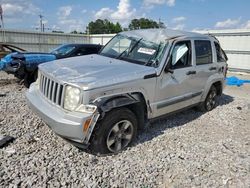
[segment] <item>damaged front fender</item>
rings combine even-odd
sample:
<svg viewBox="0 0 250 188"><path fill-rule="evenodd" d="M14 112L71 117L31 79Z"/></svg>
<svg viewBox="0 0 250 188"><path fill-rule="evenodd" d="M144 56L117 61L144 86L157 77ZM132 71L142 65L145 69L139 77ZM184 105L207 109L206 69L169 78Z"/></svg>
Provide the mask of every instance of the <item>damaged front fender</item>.
<svg viewBox="0 0 250 188"><path fill-rule="evenodd" d="M105 113L111 111L112 109L120 107L125 106L136 103L141 102L132 96L133 95L127 94L122 94L120 95L108 97L105 97L97 100L92 103L97 106L100 114L101 114L101 117L104 117Z"/></svg>
<svg viewBox="0 0 250 188"><path fill-rule="evenodd" d="M93 102L94 105L96 105L100 115L99 119L101 119L105 117L105 114L112 110L116 108L124 107L128 107L136 116L138 121L138 127L139 129L143 129L146 121L147 121L147 106L144 98L142 94L136 93L128 93L126 94L122 94L114 96L104 97L105 98L100 98Z"/></svg>

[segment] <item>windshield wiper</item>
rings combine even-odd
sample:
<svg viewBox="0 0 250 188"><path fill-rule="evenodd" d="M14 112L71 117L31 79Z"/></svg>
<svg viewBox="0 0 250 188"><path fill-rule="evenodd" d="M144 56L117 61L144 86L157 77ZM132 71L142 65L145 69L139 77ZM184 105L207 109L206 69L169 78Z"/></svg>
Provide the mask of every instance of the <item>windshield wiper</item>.
<svg viewBox="0 0 250 188"><path fill-rule="evenodd" d="M140 38L132 47L128 53L128 56L140 42L143 38ZM128 47L128 48L121 53L121 54L116 57L116 59L120 59L122 56L130 47Z"/></svg>

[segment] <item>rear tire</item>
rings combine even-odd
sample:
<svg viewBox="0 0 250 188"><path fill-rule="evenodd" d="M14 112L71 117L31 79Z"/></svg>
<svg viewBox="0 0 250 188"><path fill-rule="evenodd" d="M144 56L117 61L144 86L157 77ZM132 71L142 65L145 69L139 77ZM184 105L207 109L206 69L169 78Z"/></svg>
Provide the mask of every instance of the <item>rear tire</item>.
<svg viewBox="0 0 250 188"><path fill-rule="evenodd" d="M203 112L205 112L210 111L216 107L217 99L216 101L217 95L217 91L214 85L212 85L206 97L205 101L201 103L198 107L199 110Z"/></svg>
<svg viewBox="0 0 250 188"><path fill-rule="evenodd" d="M89 148L91 152L92 153L96 154L100 154L117 153L121 151L131 144L135 138L137 134L137 119L134 113L129 110L130 109L125 108L121 108L119 109L115 109L109 112L105 115L104 119L97 123L90 141L90 145Z"/></svg>

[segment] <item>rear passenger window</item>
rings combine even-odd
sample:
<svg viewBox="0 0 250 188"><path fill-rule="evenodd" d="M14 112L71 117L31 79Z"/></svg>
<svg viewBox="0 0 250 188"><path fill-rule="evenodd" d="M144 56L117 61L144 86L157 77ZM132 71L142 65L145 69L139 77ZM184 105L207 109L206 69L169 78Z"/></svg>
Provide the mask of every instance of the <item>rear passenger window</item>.
<svg viewBox="0 0 250 188"><path fill-rule="evenodd" d="M196 60L196 65L200 65L212 63L212 52L211 43L210 41L202 40L196 40L195 43Z"/></svg>
<svg viewBox="0 0 250 188"><path fill-rule="evenodd" d="M227 59L224 53L219 44L220 43L214 42L216 50L217 58L217 62L226 62L227 60Z"/></svg>

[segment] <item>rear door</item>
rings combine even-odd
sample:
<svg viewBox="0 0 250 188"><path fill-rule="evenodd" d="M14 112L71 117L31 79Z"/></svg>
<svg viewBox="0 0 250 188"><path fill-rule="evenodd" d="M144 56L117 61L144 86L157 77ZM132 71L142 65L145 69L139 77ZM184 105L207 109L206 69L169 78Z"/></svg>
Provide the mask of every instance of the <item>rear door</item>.
<svg viewBox="0 0 250 188"><path fill-rule="evenodd" d="M208 81L210 76L211 76L217 72L218 71L218 67L214 56L212 55L214 54L213 51L212 44L210 40L194 40L195 58L196 80L195 78L194 83L196 90L203 92ZM198 96L193 99L194 101L194 103L200 102L200 95L198 98Z"/></svg>

